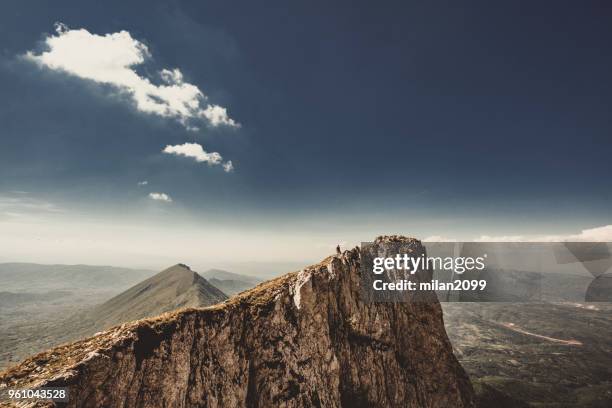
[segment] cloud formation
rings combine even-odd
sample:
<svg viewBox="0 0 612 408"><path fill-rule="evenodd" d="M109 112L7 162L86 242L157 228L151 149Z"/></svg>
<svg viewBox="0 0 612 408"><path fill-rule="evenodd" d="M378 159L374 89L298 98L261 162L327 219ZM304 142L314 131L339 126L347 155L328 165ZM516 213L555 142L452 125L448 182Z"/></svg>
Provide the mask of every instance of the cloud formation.
<svg viewBox="0 0 612 408"><path fill-rule="evenodd" d="M136 184L139 186L144 186L148 185L148 181L146 180L142 180L144 181L140 181Z"/></svg>
<svg viewBox="0 0 612 408"><path fill-rule="evenodd" d="M148 194L149 198L156 201L160 201L169 203L173 202L172 198L168 195L164 193L153 192Z"/></svg>
<svg viewBox="0 0 612 408"><path fill-rule="evenodd" d="M223 164L223 169L224 171L230 173L228 172L233 172L234 168L232 161L230 160Z"/></svg>
<svg viewBox="0 0 612 408"><path fill-rule="evenodd" d="M229 161L223 163L223 157L217 152L206 152L200 144L196 143L185 143L181 145L168 145L161 151L164 153L191 158L200 163L207 163L210 165L222 165L224 172L230 172L234 170L233 162Z"/></svg>
<svg viewBox="0 0 612 408"><path fill-rule="evenodd" d="M31 217L35 215L46 214L57 214L62 213L65 211L53 203L31 196L29 193L21 191L11 191L12 195L6 195L0 194L0 216L21 217Z"/></svg>
<svg viewBox="0 0 612 408"><path fill-rule="evenodd" d="M546 235L541 234L537 235L481 235L470 241L477 242L612 242L612 225L605 225L598 227L585 229L578 233L574 234ZM437 235L426 237L422 242L464 242L464 240Z"/></svg>
<svg viewBox="0 0 612 408"><path fill-rule="evenodd" d="M227 109L221 106L208 103L208 97L195 85L184 81L182 72L178 69L163 69L158 73L157 84L152 82L152 78L138 73L135 68L147 62L152 57L145 44L133 38L128 31L123 31L101 35L93 34L85 29L71 29L60 23L56 23L56 34L47 36L44 41L47 50L39 53L30 50L25 54L25 58L51 70L60 71L88 80L113 86L130 97L136 109L142 112L176 119L190 130L198 130L199 126L193 125L203 121L214 127L224 125L232 127L241 126L228 116Z"/></svg>
<svg viewBox="0 0 612 408"><path fill-rule="evenodd" d="M458 240L454 238L450 238L445 236L435 235L422 239L424 240L421 241L426 242L457 242Z"/></svg>
<svg viewBox="0 0 612 408"><path fill-rule="evenodd" d="M602 226L583 230L578 234L555 235L523 236L522 235L510 236L490 236L484 235L474 240L477 242L612 242L612 225Z"/></svg>
<svg viewBox="0 0 612 408"><path fill-rule="evenodd" d="M215 152L209 153L203 150L203 148L200 144L194 143L185 143L181 145L167 145L162 152L167 154L171 154L188 157L194 159L198 162L205 162L213 165L222 163L222 157L219 153Z"/></svg>

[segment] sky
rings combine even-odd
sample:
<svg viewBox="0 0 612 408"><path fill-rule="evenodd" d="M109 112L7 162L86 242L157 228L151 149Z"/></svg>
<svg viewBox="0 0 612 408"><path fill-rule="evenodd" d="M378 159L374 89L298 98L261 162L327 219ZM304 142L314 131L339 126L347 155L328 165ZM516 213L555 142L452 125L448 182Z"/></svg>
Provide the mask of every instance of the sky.
<svg viewBox="0 0 612 408"><path fill-rule="evenodd" d="M533 239L577 237L612 241L612 117L612 52L612 8L607 1L563 2L495 2L407 1L265 2L162 1L7 1L0 5L0 262L87 263L158 268L182 261L204 267L253 262L311 262L331 252L338 242L347 247L383 234L403 234L425 239Z"/></svg>

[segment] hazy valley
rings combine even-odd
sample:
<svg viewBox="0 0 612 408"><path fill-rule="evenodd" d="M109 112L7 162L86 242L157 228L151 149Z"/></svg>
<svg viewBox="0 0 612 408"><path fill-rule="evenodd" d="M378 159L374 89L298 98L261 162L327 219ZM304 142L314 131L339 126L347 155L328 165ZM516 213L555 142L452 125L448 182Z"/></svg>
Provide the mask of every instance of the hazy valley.
<svg viewBox="0 0 612 408"><path fill-rule="evenodd" d="M30 355L61 343L87 336L116 324L151 316L182 307L206 306L224 300L226 296L222 289L236 289L232 294L254 286L259 280L252 276L236 274L221 270L211 270L204 273L216 286L179 264L157 274L153 271L103 266L75 265L45 265L22 263L0 264L0 344L0 370Z"/></svg>

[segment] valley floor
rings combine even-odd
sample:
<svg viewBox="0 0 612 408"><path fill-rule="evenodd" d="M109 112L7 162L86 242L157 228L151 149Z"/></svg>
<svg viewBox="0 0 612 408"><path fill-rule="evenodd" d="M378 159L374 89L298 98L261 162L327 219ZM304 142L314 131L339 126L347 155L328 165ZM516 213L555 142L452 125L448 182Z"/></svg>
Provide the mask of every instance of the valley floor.
<svg viewBox="0 0 612 408"><path fill-rule="evenodd" d="M494 390L496 394L487 398L497 398L504 394L514 400L513 407L520 401L535 407L612 407L612 305L604 303L526 304L500 303L443 303L445 325L456 355L481 394Z"/></svg>

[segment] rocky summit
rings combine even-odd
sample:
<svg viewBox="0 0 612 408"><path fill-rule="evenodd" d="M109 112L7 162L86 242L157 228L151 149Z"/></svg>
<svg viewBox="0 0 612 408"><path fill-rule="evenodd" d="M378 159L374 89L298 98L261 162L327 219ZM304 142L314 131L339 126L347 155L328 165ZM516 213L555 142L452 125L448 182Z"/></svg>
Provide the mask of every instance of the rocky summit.
<svg viewBox="0 0 612 408"><path fill-rule="evenodd" d="M442 311L439 302L364 303L360 295L360 249L356 248L327 258L320 263L265 283L215 306L197 309L187 309L116 327L85 340L61 346L30 358L0 375L0 387L17 387L52 386L69 388L69 407L401 407L470 407L474 405L474 394L469 379L455 358L443 324ZM409 237L377 237L373 249L388 253L387 246L414 254L425 251L420 242Z"/></svg>

